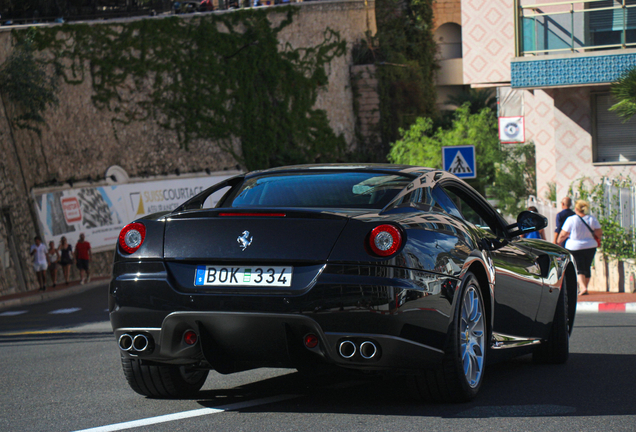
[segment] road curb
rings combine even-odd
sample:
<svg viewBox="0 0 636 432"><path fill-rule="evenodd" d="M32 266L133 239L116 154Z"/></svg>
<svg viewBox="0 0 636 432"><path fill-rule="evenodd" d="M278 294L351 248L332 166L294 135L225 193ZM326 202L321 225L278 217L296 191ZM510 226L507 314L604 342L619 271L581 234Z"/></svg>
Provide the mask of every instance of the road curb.
<svg viewBox="0 0 636 432"><path fill-rule="evenodd" d="M100 285L108 284L108 279L100 279L82 285L80 284L71 286L67 288L53 291L38 292L24 297L14 298L15 299L0 300L0 311L18 306L29 305L45 302L51 300L56 299L75 294L94 288Z"/></svg>
<svg viewBox="0 0 636 432"><path fill-rule="evenodd" d="M598 313L602 312L605 313L636 313L636 302L629 303L593 302L578 302L577 307L577 313Z"/></svg>

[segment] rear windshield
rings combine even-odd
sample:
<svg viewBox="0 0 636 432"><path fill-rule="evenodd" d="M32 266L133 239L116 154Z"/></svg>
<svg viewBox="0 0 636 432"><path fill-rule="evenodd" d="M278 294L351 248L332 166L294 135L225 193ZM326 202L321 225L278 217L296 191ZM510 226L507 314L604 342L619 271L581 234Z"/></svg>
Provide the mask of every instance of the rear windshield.
<svg viewBox="0 0 636 432"><path fill-rule="evenodd" d="M236 208L255 207L299 207L380 209L387 205L398 193L413 180L409 177L387 174L363 172L331 173L324 173L287 174L279 174L247 179L233 199L227 206Z"/></svg>

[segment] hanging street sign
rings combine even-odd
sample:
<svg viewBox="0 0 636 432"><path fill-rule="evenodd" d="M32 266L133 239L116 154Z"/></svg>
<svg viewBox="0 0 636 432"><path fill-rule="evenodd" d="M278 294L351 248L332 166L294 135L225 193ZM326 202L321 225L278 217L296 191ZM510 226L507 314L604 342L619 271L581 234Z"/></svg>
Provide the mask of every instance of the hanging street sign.
<svg viewBox="0 0 636 432"><path fill-rule="evenodd" d="M519 116L517 117L499 117L499 138L502 143L521 143L525 142L525 135L524 116Z"/></svg>
<svg viewBox="0 0 636 432"><path fill-rule="evenodd" d="M475 146L452 146L450 147L443 147L443 166L444 170L464 179L471 179L476 178L476 169Z"/></svg>

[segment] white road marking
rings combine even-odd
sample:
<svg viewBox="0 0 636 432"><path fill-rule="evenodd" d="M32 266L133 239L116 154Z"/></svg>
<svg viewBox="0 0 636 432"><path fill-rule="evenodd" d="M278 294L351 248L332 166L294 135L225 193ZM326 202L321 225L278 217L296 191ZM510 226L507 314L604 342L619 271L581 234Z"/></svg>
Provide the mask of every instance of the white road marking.
<svg viewBox="0 0 636 432"><path fill-rule="evenodd" d="M29 312L25 310L23 311L9 311L1 313L0 312L0 316L15 316L23 314Z"/></svg>
<svg viewBox="0 0 636 432"><path fill-rule="evenodd" d="M82 309L80 308L63 308L65 309L60 309L48 312L50 314L68 314L76 312Z"/></svg>
<svg viewBox="0 0 636 432"><path fill-rule="evenodd" d="M76 431L77 432L108 432L117 431L156 424L178 420L208 415L257 406L295 398L299 395L281 395L267 398L259 399L221 406L214 408L205 408L159 416L98 427Z"/></svg>

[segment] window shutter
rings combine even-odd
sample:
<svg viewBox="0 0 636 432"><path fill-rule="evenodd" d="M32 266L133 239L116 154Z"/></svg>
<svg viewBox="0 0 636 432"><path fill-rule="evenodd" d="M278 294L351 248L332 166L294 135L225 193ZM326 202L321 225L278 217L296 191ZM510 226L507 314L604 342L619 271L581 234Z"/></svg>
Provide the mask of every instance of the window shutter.
<svg viewBox="0 0 636 432"><path fill-rule="evenodd" d="M617 102L608 93L596 94L596 162L621 162L636 161L636 116L626 122L614 112L608 109Z"/></svg>

